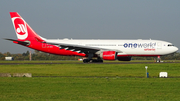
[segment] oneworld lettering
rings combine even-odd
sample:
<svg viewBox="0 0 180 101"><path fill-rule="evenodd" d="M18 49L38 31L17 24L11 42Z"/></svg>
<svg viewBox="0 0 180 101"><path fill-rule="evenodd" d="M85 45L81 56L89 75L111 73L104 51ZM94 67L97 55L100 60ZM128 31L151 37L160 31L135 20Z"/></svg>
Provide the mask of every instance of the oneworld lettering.
<svg viewBox="0 0 180 101"><path fill-rule="evenodd" d="M155 48L156 44L157 43L125 43L123 46L126 48Z"/></svg>

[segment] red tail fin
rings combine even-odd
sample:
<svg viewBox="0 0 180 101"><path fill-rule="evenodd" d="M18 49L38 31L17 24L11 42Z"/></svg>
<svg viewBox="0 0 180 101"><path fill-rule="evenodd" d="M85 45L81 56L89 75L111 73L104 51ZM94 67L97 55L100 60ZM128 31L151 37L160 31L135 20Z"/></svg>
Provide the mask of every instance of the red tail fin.
<svg viewBox="0 0 180 101"><path fill-rule="evenodd" d="M10 12L10 17L11 15L12 22L14 26L15 32L17 36L18 40L23 40L21 41L30 40L28 41L32 40L35 40L43 42L45 39L41 37L37 34L36 33L25 21L17 12Z"/></svg>

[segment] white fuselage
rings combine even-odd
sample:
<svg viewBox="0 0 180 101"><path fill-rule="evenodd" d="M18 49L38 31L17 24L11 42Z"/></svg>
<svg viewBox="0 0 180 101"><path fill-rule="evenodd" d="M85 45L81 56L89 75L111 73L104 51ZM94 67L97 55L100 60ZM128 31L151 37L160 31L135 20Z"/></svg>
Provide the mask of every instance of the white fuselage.
<svg viewBox="0 0 180 101"><path fill-rule="evenodd" d="M179 49L171 44L171 43L163 41L157 40L96 40L98 39L94 40L92 39L91 41L90 39L84 40L64 39L60 39L56 40L48 39L47 42L62 43L75 45L79 45L93 47L104 48L102 49L116 50L118 53L118 55L142 56L149 56L164 55L172 53L177 51Z"/></svg>

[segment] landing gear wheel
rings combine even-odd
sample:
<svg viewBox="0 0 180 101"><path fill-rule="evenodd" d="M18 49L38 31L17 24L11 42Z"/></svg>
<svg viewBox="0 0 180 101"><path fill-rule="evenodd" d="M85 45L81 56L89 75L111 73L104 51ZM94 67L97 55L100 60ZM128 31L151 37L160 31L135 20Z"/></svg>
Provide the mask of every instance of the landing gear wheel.
<svg viewBox="0 0 180 101"><path fill-rule="evenodd" d="M89 63L87 62L94 63L103 63L103 60L99 59L89 59L91 60L87 59L85 59L84 58L83 63Z"/></svg>
<svg viewBox="0 0 180 101"><path fill-rule="evenodd" d="M90 61L88 59L84 59L83 62L84 63L88 63Z"/></svg>
<svg viewBox="0 0 180 101"><path fill-rule="evenodd" d="M96 60L100 63L103 63L103 60Z"/></svg>
<svg viewBox="0 0 180 101"><path fill-rule="evenodd" d="M101 63L103 63L103 60L100 60Z"/></svg>

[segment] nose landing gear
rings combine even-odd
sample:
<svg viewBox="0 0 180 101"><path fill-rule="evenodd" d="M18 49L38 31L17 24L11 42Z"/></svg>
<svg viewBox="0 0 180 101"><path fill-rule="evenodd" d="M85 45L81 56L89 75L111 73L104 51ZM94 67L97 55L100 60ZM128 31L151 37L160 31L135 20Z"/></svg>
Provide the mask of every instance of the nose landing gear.
<svg viewBox="0 0 180 101"><path fill-rule="evenodd" d="M160 56L157 56L157 62L161 62L161 60Z"/></svg>

